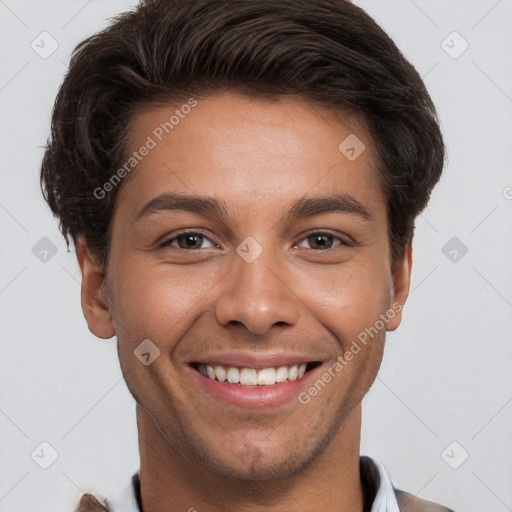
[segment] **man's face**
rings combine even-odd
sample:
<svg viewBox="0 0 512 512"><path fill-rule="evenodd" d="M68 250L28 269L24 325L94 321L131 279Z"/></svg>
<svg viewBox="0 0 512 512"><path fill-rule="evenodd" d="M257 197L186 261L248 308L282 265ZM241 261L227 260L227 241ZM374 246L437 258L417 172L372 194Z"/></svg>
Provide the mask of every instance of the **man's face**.
<svg viewBox="0 0 512 512"><path fill-rule="evenodd" d="M119 193L112 228L107 288L121 365L129 389L171 449L188 459L221 474L258 480L283 477L308 466L338 436L342 436L341 424L357 412L360 401L374 380L381 361L386 328L380 328L359 351L308 403L300 399L350 347L362 332L376 325L397 298L390 264L385 200L376 182L371 141L360 127L298 98L262 101L226 93L202 100L159 142L153 130L168 119L180 105L148 109L133 119L131 152L139 149L151 136L157 144L137 165ZM251 370L245 374L249 379L266 367L292 366L294 362L321 362L298 380L259 386L217 382L199 373L200 362L228 368L238 361ZM176 209L170 194L209 198L221 204L220 211ZM367 149L352 162L337 147L352 133L365 143ZM149 339L161 352L147 367L133 354L142 341ZM318 203L292 208L299 202L337 196L339 211ZM399 313L387 324L388 331L398 326Z"/></svg>

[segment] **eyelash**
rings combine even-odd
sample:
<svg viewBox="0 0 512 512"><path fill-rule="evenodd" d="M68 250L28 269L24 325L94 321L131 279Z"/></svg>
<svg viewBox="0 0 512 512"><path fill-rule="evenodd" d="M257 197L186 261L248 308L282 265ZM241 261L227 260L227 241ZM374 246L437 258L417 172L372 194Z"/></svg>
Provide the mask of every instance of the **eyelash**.
<svg viewBox="0 0 512 512"><path fill-rule="evenodd" d="M299 242L292 244L295 250L300 242L306 240L314 235L332 237L333 240L337 240L340 242L338 246L351 247L353 243L328 231L312 231L301 238ZM220 244L215 244L207 235L200 231L194 231L190 230L177 233L172 237L159 244L160 249L171 247L172 243L182 236L191 235L199 235L211 242L213 245L217 246ZM309 249L316 252L329 252L335 250L335 247L330 247L326 249ZM174 250L188 252L200 251L204 249L185 249L172 247Z"/></svg>

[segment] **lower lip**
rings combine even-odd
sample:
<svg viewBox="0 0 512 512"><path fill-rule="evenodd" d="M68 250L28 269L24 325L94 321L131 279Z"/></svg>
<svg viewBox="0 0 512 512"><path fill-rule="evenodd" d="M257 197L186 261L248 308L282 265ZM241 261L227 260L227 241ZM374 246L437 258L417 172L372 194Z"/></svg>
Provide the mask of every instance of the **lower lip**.
<svg viewBox="0 0 512 512"><path fill-rule="evenodd" d="M319 365L312 370L308 372L302 377L293 381L286 381L272 385L256 386L247 386L214 380L204 376L197 370L189 365L188 367L199 386L202 391L215 398L233 405L253 409L257 409L282 405L298 398L298 396L302 389L307 387L312 379L316 378L317 373L321 371L323 365Z"/></svg>

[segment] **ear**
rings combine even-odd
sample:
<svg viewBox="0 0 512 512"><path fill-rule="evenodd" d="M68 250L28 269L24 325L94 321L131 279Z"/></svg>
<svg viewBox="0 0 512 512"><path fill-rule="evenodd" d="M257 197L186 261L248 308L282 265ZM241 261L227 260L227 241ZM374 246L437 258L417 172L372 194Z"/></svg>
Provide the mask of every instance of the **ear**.
<svg viewBox="0 0 512 512"><path fill-rule="evenodd" d="M112 338L115 334L115 330L113 324L111 314L109 310L108 301L104 296L104 276L103 267L97 262L97 258L88 249L84 239L80 237L77 242L77 256L82 276L81 299L82 309L90 331L99 338L106 339Z"/></svg>
<svg viewBox="0 0 512 512"><path fill-rule="evenodd" d="M395 331L399 326L402 319L402 310L409 295L412 267L412 244L410 241L405 248L403 260L395 266L392 273L393 285L393 290L391 296L391 307L395 312L394 317L389 319L386 328L387 331Z"/></svg>

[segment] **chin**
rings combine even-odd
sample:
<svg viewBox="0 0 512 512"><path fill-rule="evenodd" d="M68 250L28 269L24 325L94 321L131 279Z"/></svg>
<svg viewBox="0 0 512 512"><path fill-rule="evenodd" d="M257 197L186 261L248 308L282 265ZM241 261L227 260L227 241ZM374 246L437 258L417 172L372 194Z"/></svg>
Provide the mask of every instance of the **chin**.
<svg viewBox="0 0 512 512"><path fill-rule="evenodd" d="M269 447L269 453L265 453L261 451L253 445L244 445L235 456L227 460L205 460L203 457L202 464L211 471L233 480L252 482L261 482L272 481L289 478L299 473L312 463L315 458L315 454L305 454L301 456L296 453L292 455L288 453L278 457L275 450Z"/></svg>
<svg viewBox="0 0 512 512"><path fill-rule="evenodd" d="M289 478L300 471L300 468L295 468L291 466L289 460L279 461L261 461L257 463L252 463L248 465L225 466L218 472L224 476L234 480L250 482L263 482L272 481Z"/></svg>

